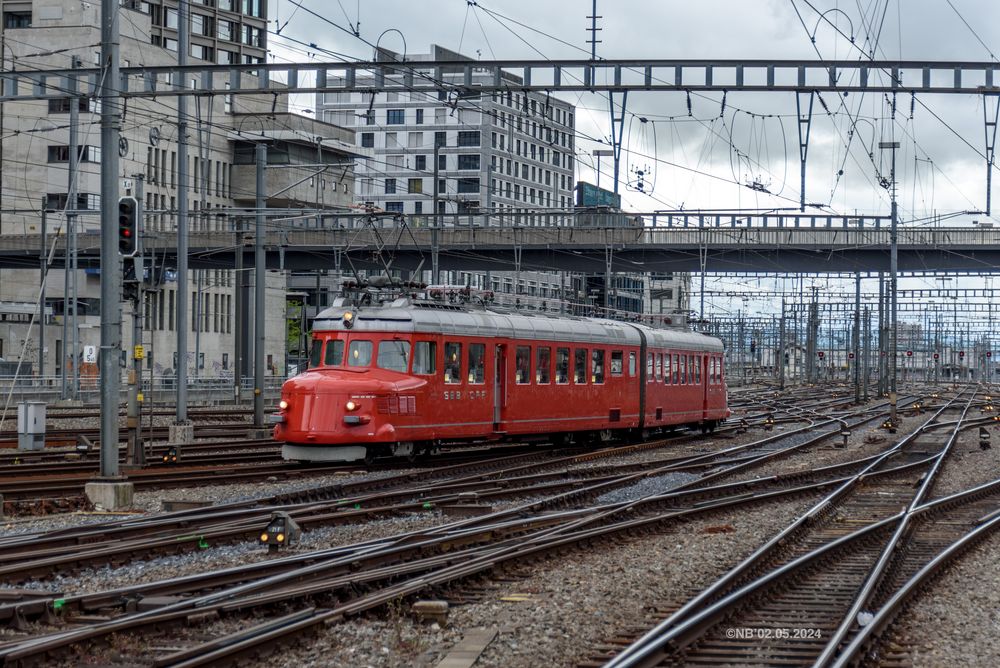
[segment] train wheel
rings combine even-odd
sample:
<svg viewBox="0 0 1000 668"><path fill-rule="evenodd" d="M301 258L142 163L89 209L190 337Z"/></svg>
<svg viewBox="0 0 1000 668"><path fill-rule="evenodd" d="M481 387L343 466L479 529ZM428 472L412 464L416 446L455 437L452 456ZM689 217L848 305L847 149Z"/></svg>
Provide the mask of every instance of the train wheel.
<svg viewBox="0 0 1000 668"><path fill-rule="evenodd" d="M364 457L363 461L366 466L371 466L375 462L376 458L375 451L371 448L366 448L366 453Z"/></svg>

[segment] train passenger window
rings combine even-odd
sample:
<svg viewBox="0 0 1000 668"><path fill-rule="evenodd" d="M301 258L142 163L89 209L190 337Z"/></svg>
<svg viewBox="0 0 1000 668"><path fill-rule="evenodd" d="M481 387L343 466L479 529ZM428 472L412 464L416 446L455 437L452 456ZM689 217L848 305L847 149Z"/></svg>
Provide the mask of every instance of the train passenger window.
<svg viewBox="0 0 1000 668"><path fill-rule="evenodd" d="M662 365L663 357L662 353L658 354L654 352L655 379L658 381L662 379Z"/></svg>
<svg viewBox="0 0 1000 668"><path fill-rule="evenodd" d="M549 384L550 380L551 358L551 348L546 346L541 346L536 349L536 382L539 384Z"/></svg>
<svg viewBox="0 0 1000 668"><path fill-rule="evenodd" d="M371 341L363 340L351 340L348 355L348 365L354 367L365 367L370 366L372 360L373 344Z"/></svg>
<svg viewBox="0 0 1000 668"><path fill-rule="evenodd" d="M587 368L587 361L588 357L586 349L575 349L574 370L574 382L578 384L586 384Z"/></svg>
<svg viewBox="0 0 1000 668"><path fill-rule="evenodd" d="M444 364L444 382L447 384L461 384L462 380L461 367L461 360L462 344L455 342L446 342L444 346L444 353L445 357Z"/></svg>
<svg viewBox="0 0 1000 668"><path fill-rule="evenodd" d="M612 351L610 358L610 372L612 376L621 376L623 373L623 362L624 360L622 351L618 350L619 351Z"/></svg>
<svg viewBox="0 0 1000 668"><path fill-rule="evenodd" d="M654 374L653 370L654 368L653 357L654 357L653 353L647 353L646 366L646 374L647 382L653 382L654 378Z"/></svg>
<svg viewBox="0 0 1000 668"><path fill-rule="evenodd" d="M689 384L696 384L696 370L695 357L691 355L688 356L688 380Z"/></svg>
<svg viewBox="0 0 1000 668"><path fill-rule="evenodd" d="M530 369L531 349L527 346L517 346L515 358L515 380L517 384L530 384Z"/></svg>
<svg viewBox="0 0 1000 668"><path fill-rule="evenodd" d="M333 365L338 366L343 364L344 346L344 341L339 339L331 340L327 343L325 355L325 365Z"/></svg>
<svg viewBox="0 0 1000 668"><path fill-rule="evenodd" d="M694 359L695 363L695 380L696 384L701 385L702 383L702 375L703 357L699 355Z"/></svg>
<svg viewBox="0 0 1000 668"><path fill-rule="evenodd" d="M592 350L591 359L591 379L594 384L604 384L605 350L594 349L596 350Z"/></svg>
<svg viewBox="0 0 1000 668"><path fill-rule="evenodd" d="M485 344L477 343L469 344L469 368L468 379L470 384L483 384L485 381Z"/></svg>
<svg viewBox="0 0 1000 668"><path fill-rule="evenodd" d="M309 367L312 368L319 366L321 362L322 358L323 341L316 338L313 343L310 353Z"/></svg>
<svg viewBox="0 0 1000 668"><path fill-rule="evenodd" d="M679 370L680 368L679 357L676 353L672 355L673 360L672 365L672 384L680 384Z"/></svg>
<svg viewBox="0 0 1000 668"><path fill-rule="evenodd" d="M413 365L413 374L429 375L434 374L436 370L436 342L432 341L417 341L414 346Z"/></svg>
<svg viewBox="0 0 1000 668"><path fill-rule="evenodd" d="M680 380L681 384L688 384L687 367L687 360L686 356L682 355L680 357Z"/></svg>
<svg viewBox="0 0 1000 668"><path fill-rule="evenodd" d="M665 353L663 360L663 382L667 385L671 384L671 353Z"/></svg>
<svg viewBox="0 0 1000 668"><path fill-rule="evenodd" d="M405 373L408 368L410 349L410 343L406 341L390 340L380 342L378 350L377 365L380 368Z"/></svg>
<svg viewBox="0 0 1000 668"><path fill-rule="evenodd" d="M636 374L637 367L636 352L629 352L629 376L633 378Z"/></svg>
<svg viewBox="0 0 1000 668"><path fill-rule="evenodd" d="M570 352L568 348L557 348L556 355L556 384L569 384L569 368Z"/></svg>

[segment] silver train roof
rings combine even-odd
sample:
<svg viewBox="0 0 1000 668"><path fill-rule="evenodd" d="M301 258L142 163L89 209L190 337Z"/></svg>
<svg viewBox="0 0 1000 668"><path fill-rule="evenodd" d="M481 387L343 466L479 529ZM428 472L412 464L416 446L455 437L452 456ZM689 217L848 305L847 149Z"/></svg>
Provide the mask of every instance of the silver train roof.
<svg viewBox="0 0 1000 668"><path fill-rule="evenodd" d="M640 329L650 345L717 352L724 352L721 340L698 333L679 330L654 328L643 324L538 312L515 312L437 303L411 302L407 299L399 299L387 305L355 307L335 306L321 311L314 320L313 331L347 331L342 318L346 311L355 312L355 323L350 331L439 333L478 337L523 338L528 339L628 345L640 345Z"/></svg>

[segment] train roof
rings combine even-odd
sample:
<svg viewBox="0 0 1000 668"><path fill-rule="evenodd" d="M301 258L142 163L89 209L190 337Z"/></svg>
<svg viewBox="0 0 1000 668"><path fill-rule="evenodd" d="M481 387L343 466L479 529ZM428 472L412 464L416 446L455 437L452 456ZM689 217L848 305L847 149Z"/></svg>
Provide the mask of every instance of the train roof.
<svg viewBox="0 0 1000 668"><path fill-rule="evenodd" d="M314 331L344 331L343 314L349 310L355 313L353 331L440 333L479 337L492 337L630 345L640 345L640 330L649 344L666 347L723 352L721 340L698 333L671 329L659 329L642 324L541 312L508 311L490 308L473 308L459 305L399 299L391 303L379 306L335 306L324 310L317 315L313 327Z"/></svg>

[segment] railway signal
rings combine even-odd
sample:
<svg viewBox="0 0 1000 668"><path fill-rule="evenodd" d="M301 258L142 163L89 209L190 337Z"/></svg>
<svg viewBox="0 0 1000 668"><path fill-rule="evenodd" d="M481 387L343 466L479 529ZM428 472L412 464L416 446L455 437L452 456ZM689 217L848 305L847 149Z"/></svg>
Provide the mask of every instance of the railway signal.
<svg viewBox="0 0 1000 668"><path fill-rule="evenodd" d="M912 357L913 356L913 352L911 350L907 350L906 352L906 356L908 357Z"/></svg>
<svg viewBox="0 0 1000 668"><path fill-rule="evenodd" d="M825 352L821 351L820 350L817 354L819 359L823 359L825 356Z"/></svg>
<svg viewBox="0 0 1000 668"><path fill-rule="evenodd" d="M118 202L118 211L119 231L118 238L119 254L125 257L134 257L138 251L138 234L137 230L138 212L138 203L135 197L121 197Z"/></svg>
<svg viewBox="0 0 1000 668"><path fill-rule="evenodd" d="M260 536L260 543L268 546L269 551L275 551L297 541L300 535L301 531L298 525L287 512L277 511L273 513L267 526Z"/></svg>
<svg viewBox="0 0 1000 668"><path fill-rule="evenodd" d="M933 358L935 361L939 359L939 354L935 352L933 355Z"/></svg>
<svg viewBox="0 0 1000 668"><path fill-rule="evenodd" d="M965 354L965 351L959 351L958 356L959 354L959 358L964 358Z"/></svg>

